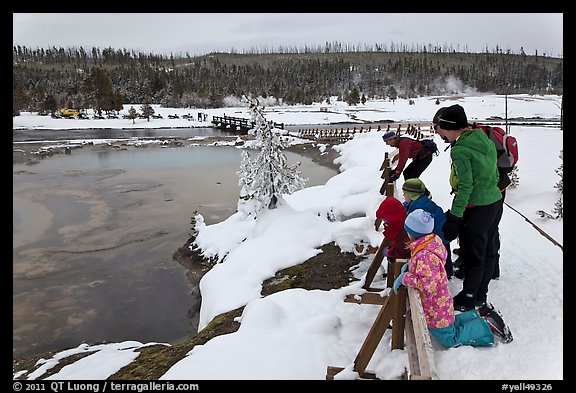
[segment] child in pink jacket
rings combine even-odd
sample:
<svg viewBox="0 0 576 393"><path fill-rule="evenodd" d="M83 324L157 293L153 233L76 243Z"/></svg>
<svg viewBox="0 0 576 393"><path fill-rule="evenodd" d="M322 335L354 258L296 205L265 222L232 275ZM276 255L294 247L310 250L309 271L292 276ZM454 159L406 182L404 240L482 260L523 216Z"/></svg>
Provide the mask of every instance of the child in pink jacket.
<svg viewBox="0 0 576 393"><path fill-rule="evenodd" d="M494 346L494 333L498 334L506 342L510 342L512 338L499 313L490 305L480 310L473 309L466 312L455 315L452 297L449 290L447 276L444 266L447 255L447 251L440 237L433 232L434 226L434 218L430 213L420 209L416 209L407 216L404 227L410 239L411 258L403 267L401 273L395 281L393 288L396 293L401 285L415 288L419 290L423 308L430 333L445 347L453 347L461 345L480 346Z"/></svg>

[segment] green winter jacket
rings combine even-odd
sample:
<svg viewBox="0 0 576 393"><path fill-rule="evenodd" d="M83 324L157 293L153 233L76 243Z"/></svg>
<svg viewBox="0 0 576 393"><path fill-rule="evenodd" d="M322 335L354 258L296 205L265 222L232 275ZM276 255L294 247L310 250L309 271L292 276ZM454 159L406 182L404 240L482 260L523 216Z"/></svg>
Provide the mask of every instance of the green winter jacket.
<svg viewBox="0 0 576 393"><path fill-rule="evenodd" d="M466 207L470 205L489 205L499 200L502 196L497 185L499 178L496 162L496 150L494 144L481 129L465 130L454 143L451 149L451 163L450 184L455 194L450 212L457 217L462 217Z"/></svg>

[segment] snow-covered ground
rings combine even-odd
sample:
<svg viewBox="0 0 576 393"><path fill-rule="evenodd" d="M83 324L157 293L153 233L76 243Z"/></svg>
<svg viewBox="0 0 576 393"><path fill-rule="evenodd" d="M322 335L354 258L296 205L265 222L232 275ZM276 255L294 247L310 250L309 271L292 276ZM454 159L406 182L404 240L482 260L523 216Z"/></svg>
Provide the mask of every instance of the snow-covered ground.
<svg viewBox="0 0 576 393"><path fill-rule="evenodd" d="M500 95L479 95L477 96L440 96L413 98L414 105L407 99L389 100L371 100L356 106L350 106L344 102L333 99L331 104L319 103L308 105L284 106L265 106L263 112L267 120L288 125L377 122L390 120L408 123L429 123L438 106L436 100L440 100L440 107L459 103L465 107L470 122L490 118L505 118L505 97ZM54 119L49 116L39 116L35 113L24 112L19 116L13 118L13 129L91 129L95 128L120 129L203 127L209 127L213 116L251 117L246 106L210 109L182 108L163 108L158 105L152 105L155 113L162 115L163 119L137 119L133 122L129 119L122 119L122 115L127 115L131 106L139 112L142 104L125 104L118 119L93 119L93 110L88 110L89 119ZM559 120L561 98L557 96L535 96L524 94L508 96L508 118L538 118ZM206 121L198 121L198 113L206 114ZM193 116L194 120L182 118L183 114ZM167 115L178 115L179 119L169 119Z"/></svg>
<svg viewBox="0 0 576 393"><path fill-rule="evenodd" d="M320 252L323 244L334 242L344 251L352 251L355 244L368 243L377 247L383 235L374 229L375 210L383 198L379 192L382 182L379 169L385 152L393 152L381 139L382 131L357 134L348 142L332 146L340 155L335 162L340 165L340 173L321 186L309 187L285 197L286 203L253 221L244 221L238 212L219 224L199 225L198 244L207 255L217 256L222 261L205 275L200 284L203 299L200 318L200 329L219 313L245 306L238 332L217 337L193 350L165 373L162 379L174 380L233 379L325 379L327 365L346 367L336 378L349 379L357 376L351 371L354 360L379 310L379 306L349 304L342 301L347 294L361 292L361 281L330 291L291 289L261 298L261 282L281 269L301 263ZM440 379L493 380L563 380L563 251L507 205L500 225L501 243L501 279L491 282L488 300L501 310L514 335L514 341L509 344L498 343L492 348L463 347L446 349L433 342L435 359ZM534 126L511 126L511 132L518 139L520 154L518 166L519 186L508 190L506 201L558 242L563 243L563 221L540 218L536 210L551 212L560 195L553 186L561 179L554 171L562 165L563 133L558 127ZM402 122L429 122L438 108L435 97L416 99L413 106L404 100L376 102L350 107L343 103L328 104L329 112L320 112L319 105L265 109L266 119L289 124L315 124L336 122L353 114L360 120L376 121L386 119ZM82 345L64 353L95 352L54 374L50 379L104 379L135 358L139 347L152 344L130 341L99 346ZM508 117L543 118L559 122L560 96L509 96ZM452 199L448 182L449 153L437 135L435 140L442 150L421 177L432 193L434 201L447 211ZM397 379L409 365L406 350L390 350L390 333L388 329L367 368L382 379ZM504 116L503 96L486 95L466 97L441 97L441 106L459 103L464 107L470 121ZM54 122L68 121L25 114L14 119L14 128L51 128ZM249 116L247 108L227 109L201 110L211 115ZM367 256L354 273L361 278L372 260ZM463 281L453 278L449 287L454 295L460 290ZM74 124L82 122L103 124L113 120L68 120ZM28 377L42 379L48 366ZM65 355L59 354L44 364L54 365ZM138 129L149 123L144 120L137 120ZM164 119L155 124L161 127L170 120ZM335 222L327 218L328 211L336 217ZM318 143L319 155L326 146ZM175 113L176 109L166 109L166 113ZM117 124L108 128L124 128Z"/></svg>

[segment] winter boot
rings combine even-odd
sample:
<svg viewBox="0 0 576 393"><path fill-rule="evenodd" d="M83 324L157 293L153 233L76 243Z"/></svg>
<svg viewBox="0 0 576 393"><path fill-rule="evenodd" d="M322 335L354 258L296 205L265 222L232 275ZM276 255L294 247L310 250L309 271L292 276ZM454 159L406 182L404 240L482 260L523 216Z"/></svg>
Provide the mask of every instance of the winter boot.
<svg viewBox="0 0 576 393"><path fill-rule="evenodd" d="M475 296L470 293L465 293L461 291L461 292L454 296L453 301L454 310L464 312L475 308Z"/></svg>
<svg viewBox="0 0 576 393"><path fill-rule="evenodd" d="M482 297L484 298L477 298L475 301L475 306L478 310L482 307L486 305L487 302L486 297Z"/></svg>
<svg viewBox="0 0 576 393"><path fill-rule="evenodd" d="M505 343L509 343L513 341L513 337L511 332L509 328L504 321L501 313L495 309L491 303L485 303L478 309L478 313L487 321L493 333L501 339Z"/></svg>

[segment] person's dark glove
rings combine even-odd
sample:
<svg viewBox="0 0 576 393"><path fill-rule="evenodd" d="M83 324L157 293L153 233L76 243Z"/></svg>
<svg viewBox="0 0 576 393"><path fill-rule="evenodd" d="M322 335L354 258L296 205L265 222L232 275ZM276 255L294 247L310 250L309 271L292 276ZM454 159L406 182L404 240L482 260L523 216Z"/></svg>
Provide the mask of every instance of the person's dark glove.
<svg viewBox="0 0 576 393"><path fill-rule="evenodd" d="M397 181L400 176L400 174L396 172L396 169L390 169L389 176L389 181L392 182Z"/></svg>
<svg viewBox="0 0 576 393"><path fill-rule="evenodd" d="M445 240L450 241L455 240L458 236L462 222L462 218L458 217L447 211L446 214L446 221L442 228L443 234Z"/></svg>
<svg viewBox="0 0 576 393"><path fill-rule="evenodd" d="M508 175L506 174L500 174L500 178L498 183L497 184L500 190L501 191L505 189L512 183Z"/></svg>

